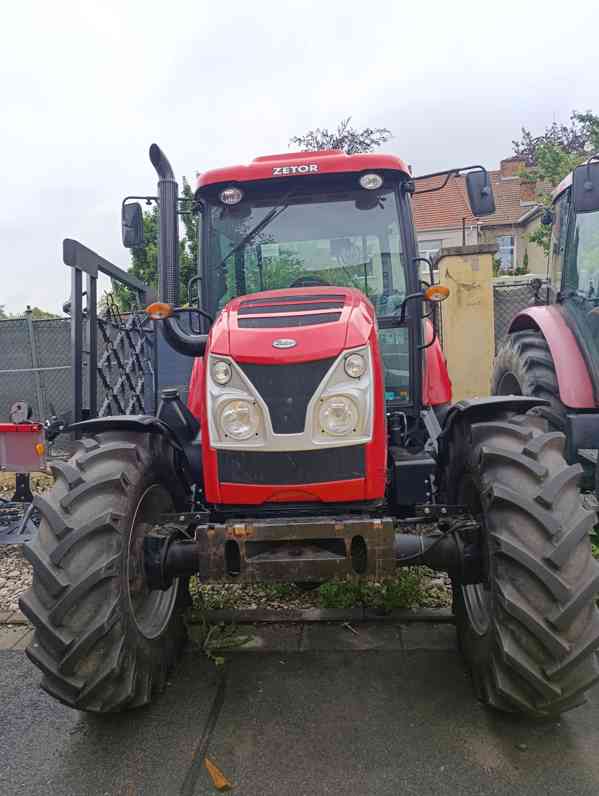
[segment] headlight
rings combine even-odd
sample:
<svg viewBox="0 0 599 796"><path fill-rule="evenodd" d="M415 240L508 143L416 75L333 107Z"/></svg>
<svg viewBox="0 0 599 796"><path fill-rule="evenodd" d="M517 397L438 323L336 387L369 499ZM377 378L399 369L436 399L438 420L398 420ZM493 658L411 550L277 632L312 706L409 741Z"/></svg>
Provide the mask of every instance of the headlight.
<svg viewBox="0 0 599 796"><path fill-rule="evenodd" d="M358 409L354 402L349 398L345 396L338 395L326 398L321 402L318 417L321 430L329 434L336 436L343 436L355 430L358 420Z"/></svg>
<svg viewBox="0 0 599 796"><path fill-rule="evenodd" d="M259 423L259 414L254 404L250 401L238 399L227 402L223 408L220 417L220 422L224 434L238 440L244 440L253 436L257 431Z"/></svg>
<svg viewBox="0 0 599 796"><path fill-rule="evenodd" d="M372 173L368 173L363 175L359 178L359 182L362 188L369 190L375 190L379 188L383 185L383 178L378 174Z"/></svg>
<svg viewBox="0 0 599 796"><path fill-rule="evenodd" d="M243 191L239 188L235 186L231 186L226 188L221 191L219 197L222 203L228 205L236 205L242 200L243 196Z"/></svg>
<svg viewBox="0 0 599 796"><path fill-rule="evenodd" d="M212 375L215 382L220 385L226 385L231 379L232 373L230 365L226 362L221 360L215 362L212 367Z"/></svg>
<svg viewBox="0 0 599 796"><path fill-rule="evenodd" d="M366 362L363 356L358 353L354 353L345 358L344 363L344 367L346 374L352 378L360 378L364 373L366 369Z"/></svg>

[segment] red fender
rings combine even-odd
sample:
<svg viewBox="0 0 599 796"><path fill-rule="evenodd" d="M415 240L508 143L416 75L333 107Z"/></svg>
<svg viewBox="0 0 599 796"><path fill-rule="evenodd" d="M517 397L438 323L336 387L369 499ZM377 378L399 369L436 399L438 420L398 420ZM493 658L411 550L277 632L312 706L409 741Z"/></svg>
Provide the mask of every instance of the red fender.
<svg viewBox="0 0 599 796"><path fill-rule="evenodd" d="M519 313L510 325L509 332L515 332L530 329L540 330L548 344L555 366L560 399L565 406L575 409L590 409L596 407L592 384L587 367L574 335L565 320L559 308L554 305L528 308Z"/></svg>
<svg viewBox="0 0 599 796"><path fill-rule="evenodd" d="M425 355L422 394L423 406L432 406L450 403L452 399L452 387L447 368L446 360L441 347L438 337L434 343L425 349ZM432 338L433 328L430 321L426 320L424 326L425 343L429 343Z"/></svg>

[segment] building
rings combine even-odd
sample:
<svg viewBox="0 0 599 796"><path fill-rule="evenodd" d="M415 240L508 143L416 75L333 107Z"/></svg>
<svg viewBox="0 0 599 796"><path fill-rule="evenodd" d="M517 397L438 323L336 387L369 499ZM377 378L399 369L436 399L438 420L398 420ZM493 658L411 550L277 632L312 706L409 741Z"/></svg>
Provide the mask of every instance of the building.
<svg viewBox="0 0 599 796"><path fill-rule="evenodd" d="M496 244L498 248L497 257L500 262L500 273L513 273L527 262L528 272L542 275L546 273L546 257L541 247L529 241L528 236L539 226L542 210L535 200L535 185L522 179L518 173L523 165L522 158L512 157L501 161L499 170L489 171L496 204L496 213L478 220L472 216L468 202L464 177L451 178L446 186L440 190L415 194L413 198L414 217L421 255L431 257L442 247L488 243ZM425 191L443 184L445 177L435 177L415 183L417 192Z"/></svg>

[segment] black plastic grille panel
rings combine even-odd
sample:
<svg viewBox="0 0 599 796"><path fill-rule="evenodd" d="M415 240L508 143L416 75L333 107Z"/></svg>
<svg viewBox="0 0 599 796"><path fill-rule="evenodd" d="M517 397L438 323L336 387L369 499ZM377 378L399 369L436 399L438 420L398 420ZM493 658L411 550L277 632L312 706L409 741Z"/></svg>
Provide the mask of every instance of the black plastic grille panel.
<svg viewBox="0 0 599 796"><path fill-rule="evenodd" d="M274 433L279 434L304 432L307 406L318 386L333 363L334 357L310 362L278 365L246 364L239 365L268 406Z"/></svg>
<svg viewBox="0 0 599 796"><path fill-rule="evenodd" d="M309 315L302 315L298 314L294 315L239 318L238 323L239 328L289 328L324 324L338 321L341 317L341 313L326 313L316 314Z"/></svg>
<svg viewBox="0 0 599 796"><path fill-rule="evenodd" d="M292 452L267 452L218 450L219 481L227 483L266 485L291 485L349 480L365 477L365 450L363 445Z"/></svg>

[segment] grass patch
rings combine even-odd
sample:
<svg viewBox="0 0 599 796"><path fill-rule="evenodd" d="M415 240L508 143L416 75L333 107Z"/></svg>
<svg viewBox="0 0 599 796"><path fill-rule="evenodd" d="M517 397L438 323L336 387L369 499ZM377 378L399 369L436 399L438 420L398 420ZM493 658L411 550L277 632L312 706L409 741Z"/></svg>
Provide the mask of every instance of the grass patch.
<svg viewBox="0 0 599 796"><path fill-rule="evenodd" d="M319 588L320 605L324 608L349 608L360 605L385 611L409 608L421 603L424 595L425 586L423 574L417 567L400 571L394 576L375 581L367 579L352 577L332 580L323 584Z"/></svg>

